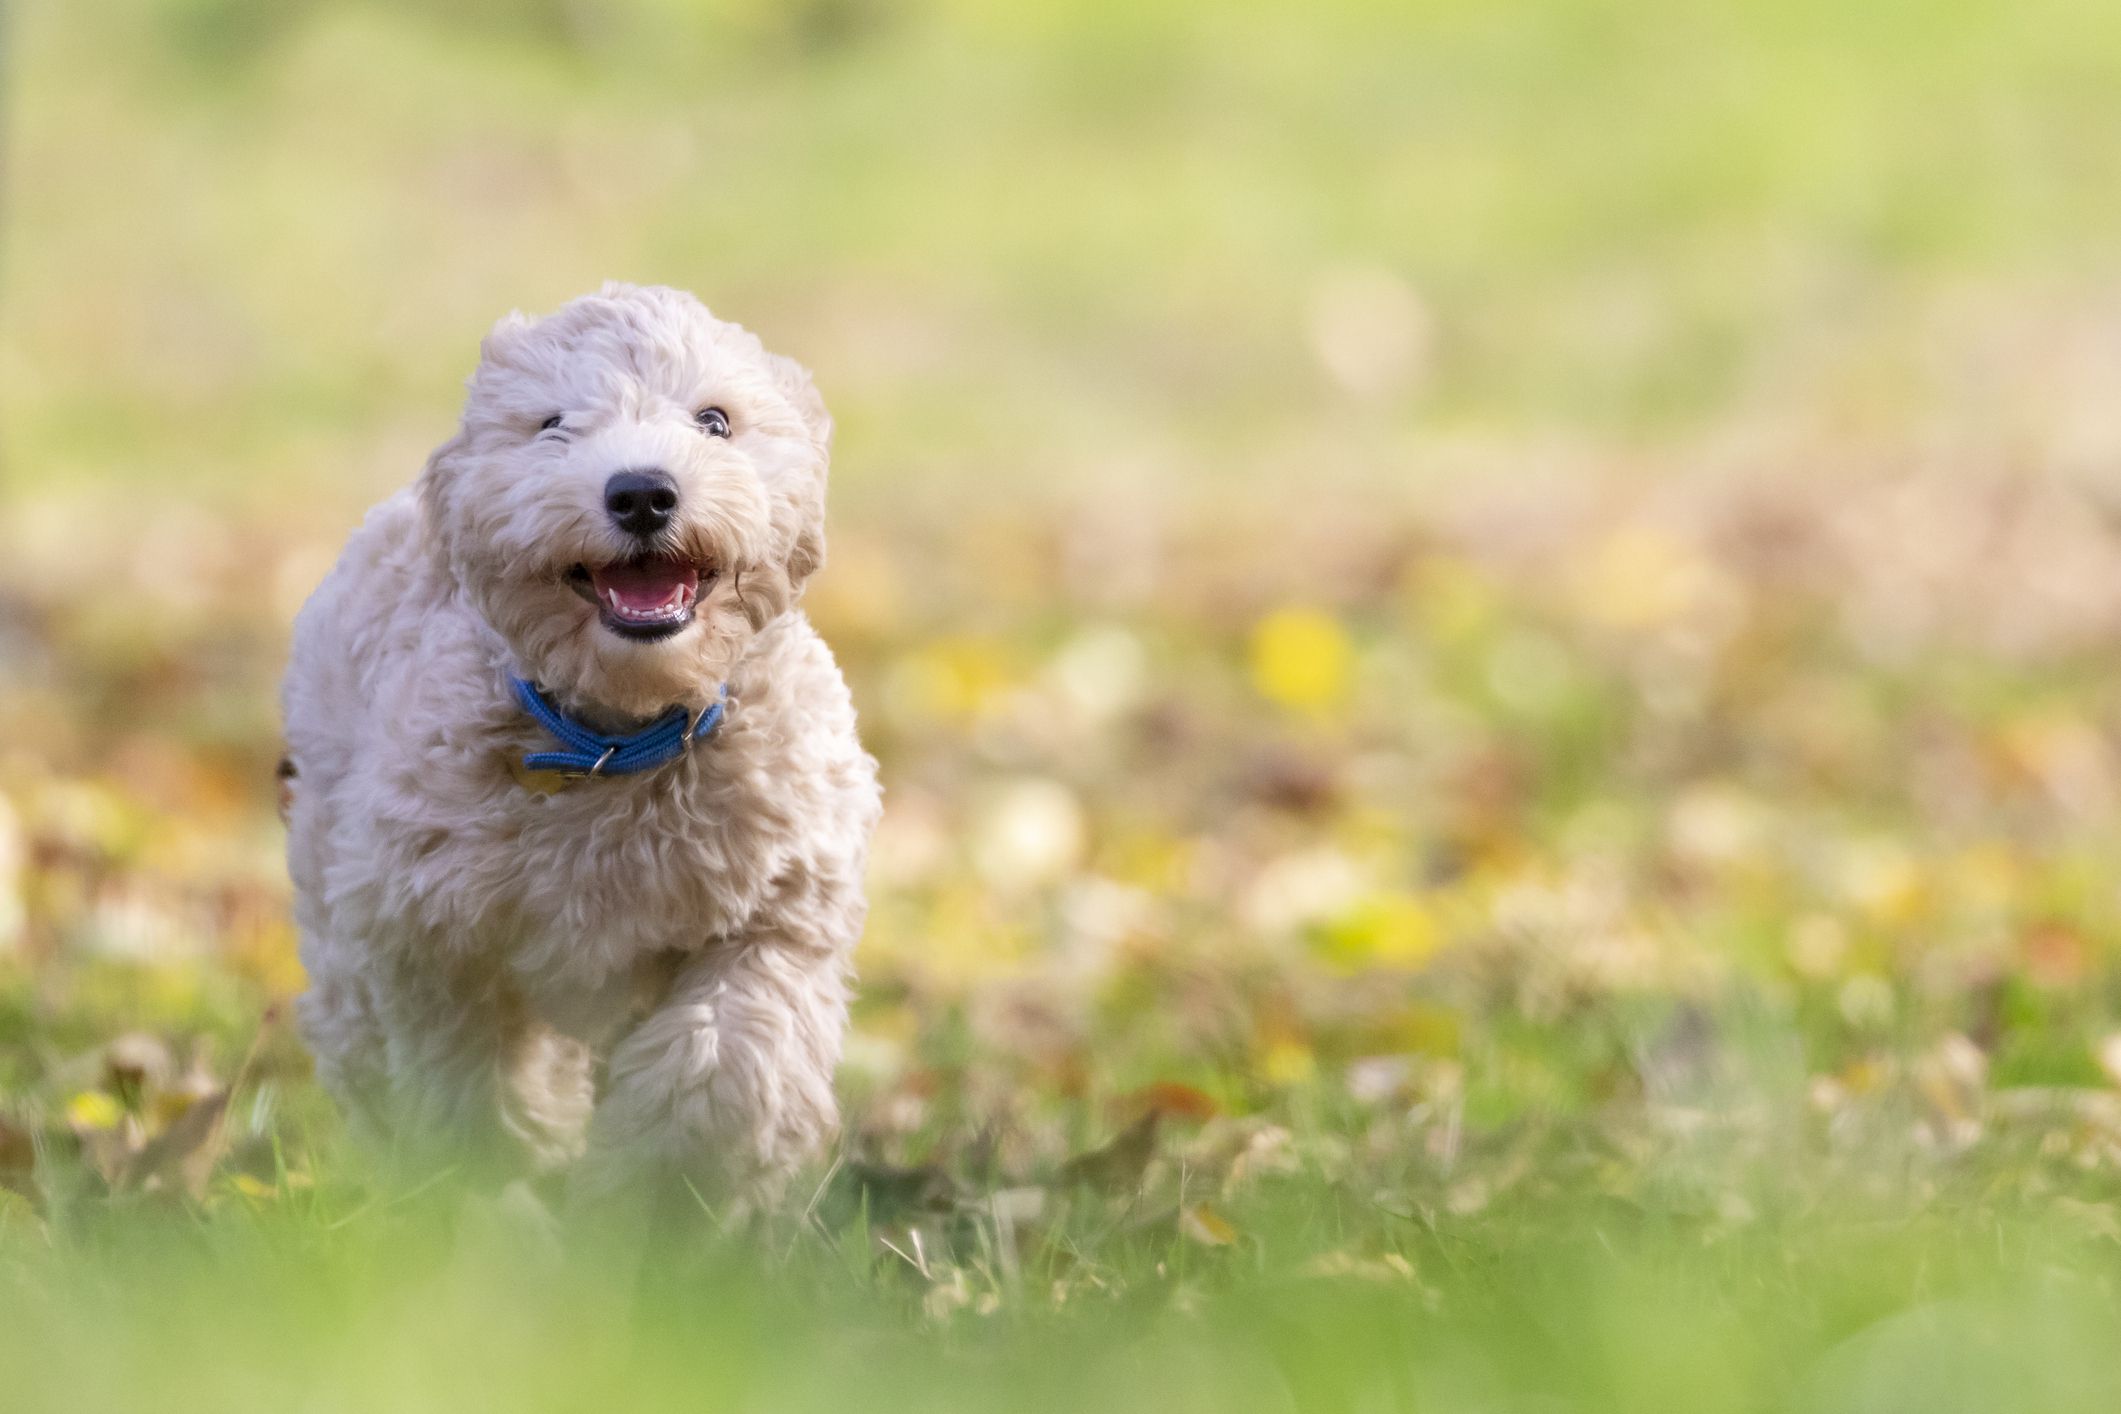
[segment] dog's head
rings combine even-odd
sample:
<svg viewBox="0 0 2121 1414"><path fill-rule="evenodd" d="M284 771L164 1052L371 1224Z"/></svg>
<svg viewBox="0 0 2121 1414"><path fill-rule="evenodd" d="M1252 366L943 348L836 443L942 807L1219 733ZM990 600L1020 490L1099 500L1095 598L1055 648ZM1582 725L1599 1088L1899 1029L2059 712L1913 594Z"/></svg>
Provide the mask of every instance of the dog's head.
<svg viewBox="0 0 2121 1414"><path fill-rule="evenodd" d="M440 553L471 601L508 644L525 674L566 699L637 718L709 701L752 635L790 607L823 556L823 508L831 423L806 371L739 326L718 320L692 296L672 289L611 284L539 320L509 315L486 338L457 435L432 455L419 490Z"/></svg>

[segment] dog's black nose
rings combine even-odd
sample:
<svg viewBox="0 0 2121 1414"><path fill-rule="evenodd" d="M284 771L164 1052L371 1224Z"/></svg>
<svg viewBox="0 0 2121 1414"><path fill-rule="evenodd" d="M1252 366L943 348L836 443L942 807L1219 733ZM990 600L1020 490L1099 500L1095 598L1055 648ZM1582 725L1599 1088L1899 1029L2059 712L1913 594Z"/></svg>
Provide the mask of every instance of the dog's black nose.
<svg viewBox="0 0 2121 1414"><path fill-rule="evenodd" d="M620 471L609 478L605 488L605 505L613 521L622 530L641 539L653 536L667 525L678 501L675 483L667 473L657 469Z"/></svg>

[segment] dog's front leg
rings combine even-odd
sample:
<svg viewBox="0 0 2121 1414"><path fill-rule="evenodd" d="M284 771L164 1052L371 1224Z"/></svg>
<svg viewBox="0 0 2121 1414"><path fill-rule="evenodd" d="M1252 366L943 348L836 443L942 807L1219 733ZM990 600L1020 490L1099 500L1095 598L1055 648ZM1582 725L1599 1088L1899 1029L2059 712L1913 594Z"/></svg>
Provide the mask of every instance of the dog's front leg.
<svg viewBox="0 0 2121 1414"><path fill-rule="evenodd" d="M832 1077L840 1052L847 1005L846 947L776 929L715 945L680 969L667 996L613 1051L575 1182L576 1202L606 1207L615 1199L646 1200L682 1183L706 1200L746 1213L775 1203L792 1174L828 1144L838 1124Z"/></svg>
<svg viewBox="0 0 2121 1414"><path fill-rule="evenodd" d="M533 1020L503 968L469 961L401 954L388 960L379 996L392 1086L392 1149L416 1171L434 1167L444 1159L473 1175L506 1178L527 1170L554 1168L577 1154L589 1104L589 1055L586 1048Z"/></svg>

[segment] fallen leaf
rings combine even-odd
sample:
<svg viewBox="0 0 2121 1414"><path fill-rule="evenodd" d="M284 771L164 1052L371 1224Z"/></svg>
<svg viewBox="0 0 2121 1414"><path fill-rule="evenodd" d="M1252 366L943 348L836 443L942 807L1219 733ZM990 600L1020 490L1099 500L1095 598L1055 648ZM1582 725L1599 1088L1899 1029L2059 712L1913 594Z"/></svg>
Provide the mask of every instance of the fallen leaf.
<svg viewBox="0 0 2121 1414"><path fill-rule="evenodd" d="M860 1162L845 1162L835 1175L826 1197L820 1204L820 1218L830 1228L840 1228L865 1211L872 1225L889 1226L956 1209L958 1198L957 1186L948 1174L934 1165L906 1167Z"/></svg>
<svg viewBox="0 0 2121 1414"><path fill-rule="evenodd" d="M224 1121L230 1097L226 1088L196 1102L136 1153L122 1175L120 1187L140 1189L176 1189L195 1199L201 1198L227 1138Z"/></svg>
<svg viewBox="0 0 2121 1414"><path fill-rule="evenodd" d="M1221 1109L1213 1097L1196 1087L1173 1081L1158 1081L1142 1087L1121 1098L1120 1107L1127 1112L1155 1110L1167 1117L1203 1121L1214 1118Z"/></svg>
<svg viewBox="0 0 2121 1414"><path fill-rule="evenodd" d="M1231 1223L1206 1203L1189 1206L1181 1210L1179 1216L1179 1228L1189 1239L1206 1246L1226 1246L1236 1241L1238 1233Z"/></svg>
<svg viewBox="0 0 2121 1414"><path fill-rule="evenodd" d="M1316 1061L1312 1050L1301 1041L1291 1038L1278 1038L1267 1047L1259 1062L1260 1075L1270 1083L1279 1087L1295 1087L1311 1081L1316 1071Z"/></svg>
<svg viewBox="0 0 2121 1414"><path fill-rule="evenodd" d="M1315 711L1337 704L1347 692L1354 655L1345 630L1335 618L1312 609L1291 607L1275 611L1256 626L1249 649L1252 681L1262 696L1286 708Z"/></svg>
<svg viewBox="0 0 2121 1414"><path fill-rule="evenodd" d="M274 1185L247 1173L236 1173L232 1181L234 1188L245 1197L259 1201L270 1201L278 1197L278 1190Z"/></svg>
<svg viewBox="0 0 2121 1414"><path fill-rule="evenodd" d="M1322 1253L1306 1262L1301 1270L1305 1276L1329 1279L1351 1278L1382 1283L1410 1282L1414 1280L1414 1269L1405 1257L1397 1253L1387 1253L1375 1258L1363 1257L1347 1251L1333 1251Z"/></svg>
<svg viewBox="0 0 2121 1414"><path fill-rule="evenodd" d="M115 1128L123 1118L123 1109L117 1100L108 1093L99 1090L78 1092L66 1103L65 1116L68 1124L78 1131L101 1131Z"/></svg>
<svg viewBox="0 0 2121 1414"><path fill-rule="evenodd" d="M1343 969L1353 970L1370 967L1412 969L1427 961L1442 944L1442 929L1432 909L1414 895L1403 893L1379 893L1359 899L1348 911L1323 923L1317 930L1317 945L1326 960Z"/></svg>
<svg viewBox="0 0 2121 1414"><path fill-rule="evenodd" d="M1056 1177L1063 1186L1082 1185L1114 1193L1137 1189L1156 1151L1162 1111L1152 1107L1138 1120L1105 1145L1075 1156L1062 1165Z"/></svg>

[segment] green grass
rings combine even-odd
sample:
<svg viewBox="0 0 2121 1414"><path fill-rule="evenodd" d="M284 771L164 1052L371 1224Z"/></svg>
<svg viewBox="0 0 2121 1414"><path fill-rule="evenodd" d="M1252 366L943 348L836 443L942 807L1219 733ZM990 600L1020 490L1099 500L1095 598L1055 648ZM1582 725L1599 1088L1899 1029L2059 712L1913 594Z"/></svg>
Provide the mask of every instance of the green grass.
<svg viewBox="0 0 2121 1414"><path fill-rule="evenodd" d="M1192 1074L1212 1093L1169 1093L1160 1138L1129 1161L1066 1162L1145 1101L1089 1105L1024 1072L1021 1043L974 1040L951 1010L926 1021L903 1079L880 1087L849 1075L849 1146L777 1216L730 1232L707 1199L666 1211L644 1261L621 1225L559 1227L448 1172L387 1182L346 1146L277 1023L242 1068L220 1159L191 1198L173 1168L108 1183L98 1148L128 1112L159 1133L172 1081L121 1084L99 1055L69 1056L112 1015L194 1036L207 1070L228 1072L248 1035L239 985L220 1003L128 963L12 977L0 1051L16 1060L17 1125L46 1114L33 1160L1 1144L0 1311L0 1382L13 1409L192 1408L831 1408L1402 1408L1456 1410L2099 1410L2121 1385L2111 1332L2121 1296L2121 1103L2103 1085L1990 1078L1968 1042L1931 1051L1863 1038L1839 1015L1741 986L1708 1007L1617 996L1534 1022L1511 1003L1466 1011L1462 1034L1280 1084L1195 1051ZM1125 1006L1103 1018L1093 1088L1187 1065L1128 1023ZM2058 1048L2072 1026L2051 1015L2029 1023Z"/></svg>
<svg viewBox="0 0 2121 1414"><path fill-rule="evenodd" d="M1302 1162L1224 1202L1227 1241L1209 1246L1140 1192L1053 1191L1035 1222L1004 1221L984 1198L918 1216L858 1208L733 1239L709 1237L705 1223L642 1267L590 1246L564 1256L493 1208L445 1186L383 1196L339 1181L264 1197L225 1196L196 1218L154 1200L82 1201L34 1239L13 1223L0 1247L0 1375L13 1409L173 1408L833 1408L1401 1408L1455 1410L2091 1410L2109 1407L2121 1376L2111 1337L2120 1268L2111 1209L1981 1194L2003 1176L1903 1153L1909 1168L1865 1167L1848 1190L1811 1192L1771 1155L1735 1164L1682 1141L1660 1157L1714 1191L1598 1192L1641 1155L1569 1162L1570 1144L1549 1145L1527 1191L1475 1208L1458 1193L1526 1157L1467 1150L1446 1182L1419 1162L1378 1193L1369 1174L1301 1139Z"/></svg>

